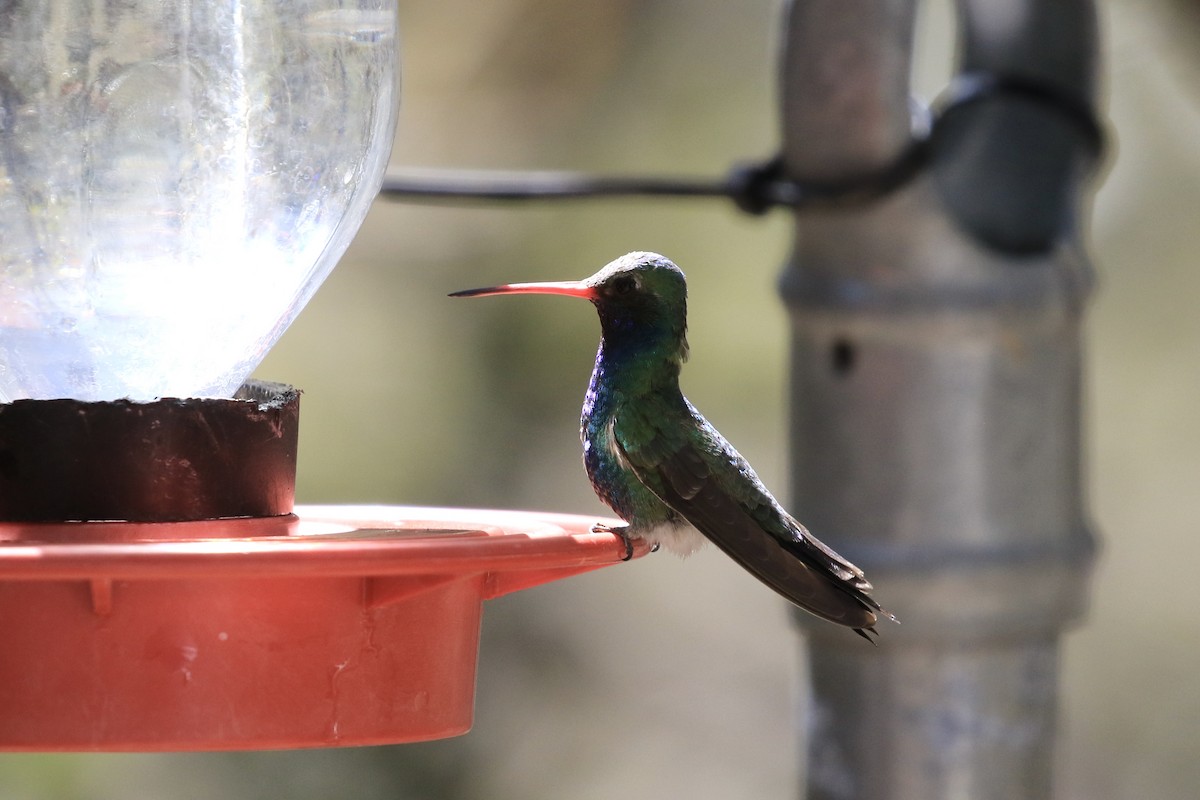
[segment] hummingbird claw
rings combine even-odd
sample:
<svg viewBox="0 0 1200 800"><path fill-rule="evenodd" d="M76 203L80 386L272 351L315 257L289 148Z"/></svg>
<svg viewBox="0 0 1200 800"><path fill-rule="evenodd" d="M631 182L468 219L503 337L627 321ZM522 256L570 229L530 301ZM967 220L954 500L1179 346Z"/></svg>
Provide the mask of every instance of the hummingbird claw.
<svg viewBox="0 0 1200 800"><path fill-rule="evenodd" d="M621 538L625 546L625 553L621 560L623 562L627 562L631 560L633 556L633 538L628 533L629 525L617 526L612 526L599 522L592 526L592 532L597 533L608 533L613 534Z"/></svg>

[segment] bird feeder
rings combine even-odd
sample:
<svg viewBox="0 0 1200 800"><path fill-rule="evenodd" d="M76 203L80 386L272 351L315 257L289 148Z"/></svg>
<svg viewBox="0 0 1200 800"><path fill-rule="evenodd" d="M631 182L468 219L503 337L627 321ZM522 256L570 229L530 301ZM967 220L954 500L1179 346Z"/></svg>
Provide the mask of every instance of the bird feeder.
<svg viewBox="0 0 1200 800"><path fill-rule="evenodd" d="M345 250L379 188L396 120L396 21L394 0L213 4L133 0L78 9L67 3L16 2L0 35L0 67L5 87L0 139L0 489L0 749L25 751L262 749L405 742L460 734L470 728L482 600L620 561L626 546L615 535L592 533L592 519L558 515L377 506L293 507L300 394L286 386L245 381Z"/></svg>
<svg viewBox="0 0 1200 800"><path fill-rule="evenodd" d="M252 384L235 399L136 402L20 401L0 407L0 440L4 448L0 491L0 630L6 645L0 661L0 748L11 750L212 750L392 743L456 735L470 728L482 600L619 561L625 545L610 534L593 533L591 519L564 515L383 506L292 506L299 394L283 386Z"/></svg>

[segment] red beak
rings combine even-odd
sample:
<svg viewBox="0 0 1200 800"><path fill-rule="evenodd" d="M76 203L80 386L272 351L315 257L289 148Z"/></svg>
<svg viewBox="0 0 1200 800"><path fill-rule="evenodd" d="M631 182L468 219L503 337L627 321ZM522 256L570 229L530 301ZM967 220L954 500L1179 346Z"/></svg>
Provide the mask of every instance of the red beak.
<svg viewBox="0 0 1200 800"><path fill-rule="evenodd" d="M473 297L494 295L527 293L532 294L552 294L579 297L591 300L597 296L595 288L582 281L563 281L555 282L520 283L452 292L449 297Z"/></svg>

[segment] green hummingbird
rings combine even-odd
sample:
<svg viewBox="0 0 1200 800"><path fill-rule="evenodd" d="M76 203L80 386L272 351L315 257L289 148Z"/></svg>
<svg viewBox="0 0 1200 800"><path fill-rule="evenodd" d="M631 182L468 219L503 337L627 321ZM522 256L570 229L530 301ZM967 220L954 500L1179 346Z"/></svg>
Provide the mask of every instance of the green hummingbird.
<svg viewBox="0 0 1200 800"><path fill-rule="evenodd" d="M510 284L451 293L451 298L526 293L566 295L590 300L597 310L603 333L582 412L580 433L585 467L595 492L627 525L596 528L623 536L631 556L631 539L638 538L684 556L696 551L708 539L770 588L812 614L852 629L869 641L879 614L894 620L871 596L872 587L861 570L814 537L772 496L749 464L685 398L678 383L682 365L687 358L686 321L687 289L684 274L672 261L657 253L633 252L613 261L590 277L579 281Z"/></svg>

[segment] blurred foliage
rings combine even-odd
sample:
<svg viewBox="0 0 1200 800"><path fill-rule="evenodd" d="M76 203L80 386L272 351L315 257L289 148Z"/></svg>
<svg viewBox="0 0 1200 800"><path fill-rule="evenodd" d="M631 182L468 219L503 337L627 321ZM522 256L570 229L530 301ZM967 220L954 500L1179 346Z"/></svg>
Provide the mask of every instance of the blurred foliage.
<svg viewBox="0 0 1200 800"><path fill-rule="evenodd" d="M599 331L589 307L553 298L446 299L447 291L507 281L582 277L624 251L652 248L672 256L690 276L692 360L684 372L684 389L777 490L785 485L784 398L787 323L773 285L790 245L787 215L748 219L719 203L602 202L509 209L378 203L343 262L258 373L305 389L299 491L302 502L381 502L536 508L601 513L578 463L577 418ZM711 552L684 562L656 557L493 601L485 613L475 731L458 739L407 746L294 753L0 756L0 796L5 799L432 798L793 797L799 745L792 705L800 663L785 611L770 595ZM1126 0L1104 4L1109 115L1120 148L1097 195L1091 238L1102 285L1090 316L1089 441L1095 515L1105 542L1088 626L1066 640L1061 759L1062 798L1188 797L1200 783L1194 740L1200 695L1192 673L1200 653L1200 622L1176 609L1180 584L1200 558L1200 421L1196 401L1200 386L1196 197L1200 166L1195 7L1184 1ZM773 46L777 2L492 0L403 4L404 105L392 163L413 166L546 168L720 174L733 162L769 155L775 141ZM922 25L916 85L928 96L948 75L952 39L943 1Z"/></svg>

